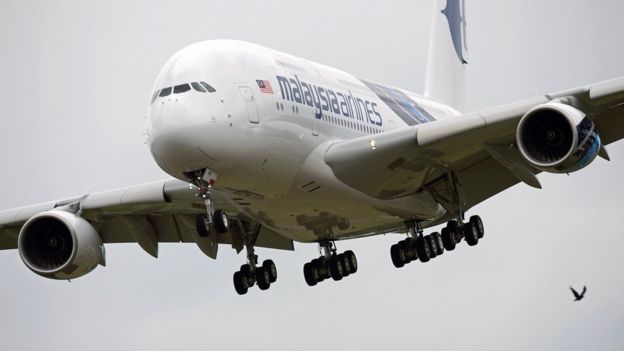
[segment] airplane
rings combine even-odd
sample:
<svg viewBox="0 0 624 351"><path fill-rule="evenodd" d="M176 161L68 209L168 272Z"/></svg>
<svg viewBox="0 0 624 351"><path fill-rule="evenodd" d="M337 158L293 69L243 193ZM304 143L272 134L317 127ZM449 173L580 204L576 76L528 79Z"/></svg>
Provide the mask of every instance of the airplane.
<svg viewBox="0 0 624 351"><path fill-rule="evenodd" d="M519 183L540 189L539 172L566 174L580 170L599 157L610 160L605 146L624 137L624 76L475 112L458 112L463 102L462 79L471 59L467 56L465 5L463 0L435 0L425 88L422 95L357 77L340 70L251 43L231 40L211 40L190 45L171 56L158 74L148 102L147 140L154 162L173 178L156 182L73 197L0 212L0 249L17 249L24 264L35 273L46 278L64 280L78 278L107 263L104 244L136 242L145 252L157 258L160 242L194 242L205 255L216 260L220 243L246 254L246 262L233 275L234 288L241 296L254 286L265 291L277 281L277 267L270 258L260 262L255 247L294 250L294 242L318 244L322 254L303 265L303 278L310 287L329 279L337 281L357 272L359 263L353 250L338 251L337 242L390 232L406 235L389 249L391 262L398 268L417 260L425 263L454 248L463 241L474 247L484 238L484 225L478 214L467 215L474 206ZM424 233L428 228L444 225L440 232Z"/></svg>

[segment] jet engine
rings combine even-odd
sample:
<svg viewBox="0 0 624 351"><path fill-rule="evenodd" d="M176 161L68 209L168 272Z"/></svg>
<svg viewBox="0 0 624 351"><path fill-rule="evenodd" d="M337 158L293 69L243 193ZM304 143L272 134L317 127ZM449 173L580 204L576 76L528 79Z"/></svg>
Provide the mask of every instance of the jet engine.
<svg viewBox="0 0 624 351"><path fill-rule="evenodd" d="M518 125L516 135L517 146L525 159L534 167L540 170L553 173L570 173L582 169L594 160L601 148L601 141L594 124L585 113L574 107L560 103L551 102L534 107L522 117Z"/></svg>
<svg viewBox="0 0 624 351"><path fill-rule="evenodd" d="M27 267L35 273L44 277L54 279L70 279L79 277L92 271L99 264L105 266L105 252L101 238L91 224L84 219L74 214L58 210L52 210L37 214L31 218L23 225L18 238L18 248L20 256Z"/></svg>

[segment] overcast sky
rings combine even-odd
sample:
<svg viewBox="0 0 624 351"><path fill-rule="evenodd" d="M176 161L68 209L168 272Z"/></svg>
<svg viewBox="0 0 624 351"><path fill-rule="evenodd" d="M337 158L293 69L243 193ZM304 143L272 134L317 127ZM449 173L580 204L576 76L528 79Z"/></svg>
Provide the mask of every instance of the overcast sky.
<svg viewBox="0 0 624 351"><path fill-rule="evenodd" d="M328 281L311 288L304 283L302 265L317 255L317 245L297 244L295 253L258 249L261 259L272 258L278 266L279 278L269 291L251 290L246 296L236 296L231 278L245 257L222 245L217 262L206 257L192 244L162 244L159 259L154 259L134 244L107 245L108 266L71 282L46 280L28 271L15 250L0 252L0 350L191 350L256 348L260 350L397 350L516 349L521 350L586 349L617 350L624 348L624 274L623 234L619 222L623 207L624 142L608 146L612 162L597 159L590 167L569 176L540 174L543 191L519 185L474 208L469 214L481 214L486 226L486 238L472 249L462 243L457 249L425 264L415 262L399 270L390 262L389 247L402 237L393 235L338 243L340 250L352 249L358 254L359 273L339 282ZM58 1L3 0L0 7L0 195L0 208L7 208L166 178L152 160L144 141L144 118L152 84L162 64L179 49L194 42L217 38L232 38L250 41L351 72L357 76L422 92L426 62L432 1L363 2L353 1ZM467 1L469 111L624 75L623 1L540 0ZM568 285L582 287L588 285L586 300L574 303Z"/></svg>

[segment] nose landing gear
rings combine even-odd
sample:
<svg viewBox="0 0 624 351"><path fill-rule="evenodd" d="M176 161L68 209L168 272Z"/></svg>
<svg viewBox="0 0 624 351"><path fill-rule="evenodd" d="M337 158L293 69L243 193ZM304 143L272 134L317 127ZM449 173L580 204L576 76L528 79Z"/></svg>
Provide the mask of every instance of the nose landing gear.
<svg viewBox="0 0 624 351"><path fill-rule="evenodd" d="M212 226L220 235L229 231L229 223L227 214L224 210L220 209L215 210L212 200L212 187L216 181L217 177L217 174L207 169L202 169L192 172L186 173L190 183L197 187L197 192L196 196L204 200L206 208L206 214L202 215L196 217L196 229L201 237L207 237Z"/></svg>

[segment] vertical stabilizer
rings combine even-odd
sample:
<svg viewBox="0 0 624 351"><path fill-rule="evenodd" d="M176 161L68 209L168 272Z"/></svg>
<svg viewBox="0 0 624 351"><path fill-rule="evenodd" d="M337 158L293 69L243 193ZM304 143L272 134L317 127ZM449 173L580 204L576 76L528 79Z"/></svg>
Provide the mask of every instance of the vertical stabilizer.
<svg viewBox="0 0 624 351"><path fill-rule="evenodd" d="M460 110L464 108L464 91L465 87L464 72L467 64L466 23L464 0L434 0L434 5L431 29L426 77L425 95Z"/></svg>

